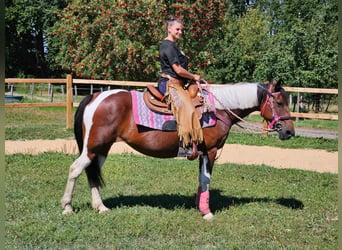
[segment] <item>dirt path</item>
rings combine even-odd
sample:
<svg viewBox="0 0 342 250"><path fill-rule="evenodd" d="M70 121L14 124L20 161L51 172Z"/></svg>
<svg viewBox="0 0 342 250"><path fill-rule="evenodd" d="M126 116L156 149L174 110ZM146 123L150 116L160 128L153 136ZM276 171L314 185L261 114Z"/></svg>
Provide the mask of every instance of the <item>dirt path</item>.
<svg viewBox="0 0 342 250"><path fill-rule="evenodd" d="M218 153L219 157L216 163L232 163L252 165L259 165L263 164L277 168L292 168L321 172L338 173L338 152L327 152L323 150L299 149L284 149L266 146L251 146L232 144L228 144ZM18 141L5 141L5 153L8 154L21 153L32 154L32 155L48 151L61 152L68 154L78 154L78 152L75 140L70 140L59 139L55 140L40 140ZM110 153L138 153L124 143L116 143L111 149Z"/></svg>

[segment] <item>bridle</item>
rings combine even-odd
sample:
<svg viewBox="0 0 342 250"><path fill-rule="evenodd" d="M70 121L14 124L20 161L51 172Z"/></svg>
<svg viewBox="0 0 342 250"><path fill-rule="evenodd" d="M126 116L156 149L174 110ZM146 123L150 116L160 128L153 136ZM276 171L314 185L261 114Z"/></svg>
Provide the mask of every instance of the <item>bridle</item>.
<svg viewBox="0 0 342 250"><path fill-rule="evenodd" d="M279 132L282 128L280 121L290 120L291 118L291 116L279 116L276 112L274 106L274 95L276 94L280 94L280 92L274 92L272 93L270 92L272 85L270 85L269 89L264 89L266 92L266 100L263 105L261 109L260 114L262 116L264 116L266 109L268 106L270 108L272 115L273 116L271 121L269 122L268 120L268 128L271 130Z"/></svg>

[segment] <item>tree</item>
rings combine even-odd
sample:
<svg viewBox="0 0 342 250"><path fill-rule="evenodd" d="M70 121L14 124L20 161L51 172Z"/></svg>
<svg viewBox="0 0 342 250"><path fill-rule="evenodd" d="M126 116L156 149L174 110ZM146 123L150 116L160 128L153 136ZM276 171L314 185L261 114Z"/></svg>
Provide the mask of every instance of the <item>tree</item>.
<svg viewBox="0 0 342 250"><path fill-rule="evenodd" d="M18 76L22 77L27 76L34 76L45 77L50 75L48 63L46 55L46 33L47 27L52 25L54 21L52 16L50 10L54 8L60 9L64 7L65 1L58 0L42 1L12 0L14 1L6 0L5 3L5 34L6 40L5 44L6 48L5 53L6 67L5 71L7 77L14 77Z"/></svg>
<svg viewBox="0 0 342 250"><path fill-rule="evenodd" d="M337 88L337 2L328 0L326 1L313 1L296 0L287 2L271 1L263 1L269 3L265 13L272 22L272 26L270 32L270 48L258 65L256 69L255 75L259 77L263 75L277 78L281 78L289 85L295 86L312 87ZM265 4L258 7L265 9Z"/></svg>
<svg viewBox="0 0 342 250"><path fill-rule="evenodd" d="M224 20L224 24L221 31L222 35L222 39L212 40L208 46L214 49L213 53L215 63L210 67L207 68L207 75L216 83L221 83L245 81L252 81L256 80L254 77L255 68L257 67L259 60L268 49L268 45L267 34L269 29L269 25L262 12L257 9L251 9L238 16L234 11L234 16L227 15Z"/></svg>
<svg viewBox="0 0 342 250"><path fill-rule="evenodd" d="M184 19L186 29L186 33L179 44L190 58L191 62L191 70L195 71L203 67L202 60L211 56L201 49L210 39L216 25L224 12L224 4L220 1L210 1L206 0L191 2L179 0L169 5L159 1L141 0L137 1L129 0L125 1L75 0L68 5L59 16L59 20L54 26L50 33L49 44L52 50L60 50L56 56L56 63L62 66L67 71L78 77L102 79L112 79L154 81L158 78L159 68L158 49L160 41L166 36L165 19L171 14Z"/></svg>
<svg viewBox="0 0 342 250"><path fill-rule="evenodd" d="M208 44L214 51L216 63L206 69L208 75L217 82L260 81L270 80L274 78L284 80L288 85L308 87L322 87L337 88L337 2L332 0L312 1L296 0L290 1L268 0L261 0L249 5L245 2L232 0L229 4L230 8L225 17L223 26L221 28L221 39L213 40Z"/></svg>

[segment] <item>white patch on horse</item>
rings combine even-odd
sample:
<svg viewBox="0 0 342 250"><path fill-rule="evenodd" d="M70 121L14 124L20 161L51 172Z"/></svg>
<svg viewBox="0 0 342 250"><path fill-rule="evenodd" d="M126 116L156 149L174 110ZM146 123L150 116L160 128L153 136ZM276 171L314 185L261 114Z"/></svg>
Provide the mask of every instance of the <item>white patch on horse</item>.
<svg viewBox="0 0 342 250"><path fill-rule="evenodd" d="M199 182L203 193L204 192L209 190L210 182L211 175L210 174L207 170L207 166L209 161L207 155L202 155L202 161L201 170L199 176Z"/></svg>
<svg viewBox="0 0 342 250"><path fill-rule="evenodd" d="M93 121L93 117L96 110L102 101L109 96L123 91L126 92L126 90L117 89L115 90L105 91L99 94L95 100L90 104L86 106L83 117L83 121L85 126L84 145L83 144L82 154L85 153L86 155L87 151L87 146L89 135Z"/></svg>
<svg viewBox="0 0 342 250"><path fill-rule="evenodd" d="M236 84L228 84L220 86L210 86L210 90L219 101L215 100L215 107L218 109L227 109L225 108L234 109L245 109L254 107L258 106L257 89L257 83L238 83Z"/></svg>

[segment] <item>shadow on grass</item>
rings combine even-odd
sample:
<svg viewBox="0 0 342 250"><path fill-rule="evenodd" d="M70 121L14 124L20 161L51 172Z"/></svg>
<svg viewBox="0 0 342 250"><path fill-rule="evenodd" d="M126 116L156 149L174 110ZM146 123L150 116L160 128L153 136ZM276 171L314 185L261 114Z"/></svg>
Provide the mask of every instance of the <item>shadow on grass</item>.
<svg viewBox="0 0 342 250"><path fill-rule="evenodd" d="M111 209L114 208L126 206L130 207L137 206L146 206L157 207L172 210L176 208L182 207L188 209L195 209L195 196L186 196L178 194L162 194L158 195L151 195L129 196L122 196L111 198L104 200L104 205ZM304 204L300 201L294 198L268 198L246 197L243 198L227 196L222 196L220 190L214 189L210 191L210 207L213 212L229 209L229 207L234 206L238 206L251 203L261 202L266 203L276 203L288 208L293 209L304 209Z"/></svg>

